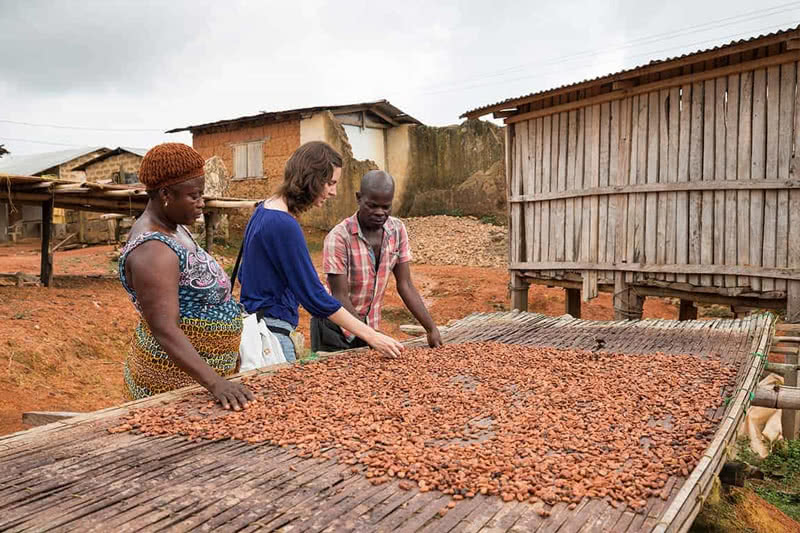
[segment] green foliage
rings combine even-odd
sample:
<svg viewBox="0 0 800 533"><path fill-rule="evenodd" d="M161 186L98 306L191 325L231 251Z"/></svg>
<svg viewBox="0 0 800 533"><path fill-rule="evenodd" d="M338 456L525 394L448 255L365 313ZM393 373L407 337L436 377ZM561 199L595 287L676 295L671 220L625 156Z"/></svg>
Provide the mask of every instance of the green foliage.
<svg viewBox="0 0 800 533"><path fill-rule="evenodd" d="M747 463L758 467L764 473L764 480L751 480L747 483L762 498L779 509L792 519L800 521L800 440L778 441L773 445L770 455L763 459L757 456L750 448L747 437L743 437L737 443L737 455L739 459Z"/></svg>
<svg viewBox="0 0 800 533"><path fill-rule="evenodd" d="M479 221L484 224L487 224L496 226L500 226L502 225L500 221L498 219L496 215L485 215L481 217L480 217Z"/></svg>
<svg viewBox="0 0 800 533"><path fill-rule="evenodd" d="M800 521L800 496L797 492L785 491L779 490L775 488L766 486L754 487L756 493L765 500L779 509L789 517L796 521Z"/></svg>
<svg viewBox="0 0 800 533"><path fill-rule="evenodd" d="M800 470L800 440L778 441L774 446L770 454L762 461L760 467L763 472L773 477L783 478L784 483L791 483L795 481Z"/></svg>

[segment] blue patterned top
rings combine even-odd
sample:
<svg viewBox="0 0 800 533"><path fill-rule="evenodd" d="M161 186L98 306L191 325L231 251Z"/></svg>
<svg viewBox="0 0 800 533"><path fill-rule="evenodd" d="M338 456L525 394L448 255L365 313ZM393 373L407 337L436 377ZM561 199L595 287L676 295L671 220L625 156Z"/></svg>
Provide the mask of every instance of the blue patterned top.
<svg viewBox="0 0 800 533"><path fill-rule="evenodd" d="M128 293L137 311L141 313L134 289L128 285L125 273L125 266L128 254L141 244L150 240L157 240L167 245L178 256L180 275L178 292L180 315L182 319L201 319L213 321L228 321L235 317L241 317L241 307L231 296L231 283L227 275L214 258L198 245L195 251L190 251L170 236L160 232L146 232L141 234L123 248L119 262L119 275L123 286Z"/></svg>

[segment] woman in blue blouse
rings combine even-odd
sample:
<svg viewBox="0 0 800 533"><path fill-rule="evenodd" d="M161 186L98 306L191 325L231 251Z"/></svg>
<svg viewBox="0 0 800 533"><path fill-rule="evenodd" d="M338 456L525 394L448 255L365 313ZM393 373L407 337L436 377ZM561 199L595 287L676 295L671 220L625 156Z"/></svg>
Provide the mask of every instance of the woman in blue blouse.
<svg viewBox="0 0 800 533"><path fill-rule="evenodd" d="M385 355L395 357L404 349L399 342L374 330L353 316L325 290L312 263L302 230L296 217L311 207L320 207L328 198L336 195L336 188L342 172L342 158L334 149L324 142L314 141L303 145L295 151L286 164L283 183L276 194L259 205L251 217L245 232L242 264L239 275L241 286L241 302L248 313L255 313L277 337L289 362L293 362L296 358L290 334L298 325L298 304L302 305L312 316L328 319L357 336Z"/></svg>

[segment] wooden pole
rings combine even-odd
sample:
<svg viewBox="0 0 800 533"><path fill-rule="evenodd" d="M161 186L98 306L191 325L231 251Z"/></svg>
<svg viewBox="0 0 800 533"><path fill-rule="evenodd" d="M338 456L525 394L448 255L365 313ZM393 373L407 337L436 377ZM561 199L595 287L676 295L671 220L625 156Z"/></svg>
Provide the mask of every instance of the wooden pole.
<svg viewBox="0 0 800 533"><path fill-rule="evenodd" d="M787 305L785 322L790 323L800 323L800 282L796 281L789 281L787 289Z"/></svg>
<svg viewBox="0 0 800 533"><path fill-rule="evenodd" d="M529 283L521 276L515 272L511 274L511 301L512 309L523 311L528 311L528 299Z"/></svg>
<svg viewBox="0 0 800 533"><path fill-rule="evenodd" d="M581 290L579 289L565 288L565 312L575 318L581 318Z"/></svg>
<svg viewBox="0 0 800 533"><path fill-rule="evenodd" d="M51 198L42 202L41 253L41 260L40 277L42 285L46 287L51 286L53 277L53 262L52 251L50 250L51 230L54 205L54 200Z"/></svg>
<svg viewBox="0 0 800 533"><path fill-rule="evenodd" d="M615 288L612 300L614 308L614 315L616 320L641 320L643 313L644 297L636 293L634 288L627 283L624 272L615 272Z"/></svg>
<svg viewBox="0 0 800 533"><path fill-rule="evenodd" d="M689 300L682 299L680 300L679 315L679 321L696 320L698 316L698 309L693 301Z"/></svg>
<svg viewBox="0 0 800 533"><path fill-rule="evenodd" d="M203 214L204 218L205 230L205 248L208 253L211 253L214 240L215 227L217 223L218 217L218 213L215 211L208 211Z"/></svg>
<svg viewBox="0 0 800 533"><path fill-rule="evenodd" d="M766 407L775 409L792 410L800 409L800 388L785 386L772 386L768 387L756 387L751 405L761 407Z"/></svg>

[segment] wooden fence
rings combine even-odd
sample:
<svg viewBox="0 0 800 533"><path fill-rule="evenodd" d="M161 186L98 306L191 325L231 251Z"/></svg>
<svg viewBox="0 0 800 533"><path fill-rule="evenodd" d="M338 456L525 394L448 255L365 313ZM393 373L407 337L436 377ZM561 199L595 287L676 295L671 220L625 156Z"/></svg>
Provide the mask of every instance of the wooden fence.
<svg viewBox="0 0 800 533"><path fill-rule="evenodd" d="M566 281L579 272L584 300L596 296L598 284L627 283L676 288L686 292L689 299L695 290L729 296L788 300L791 311L800 306L800 96L798 81L800 51L791 50L761 57L738 56L704 71L687 73L572 101L568 95L506 118L510 217L510 270L533 280Z"/></svg>

